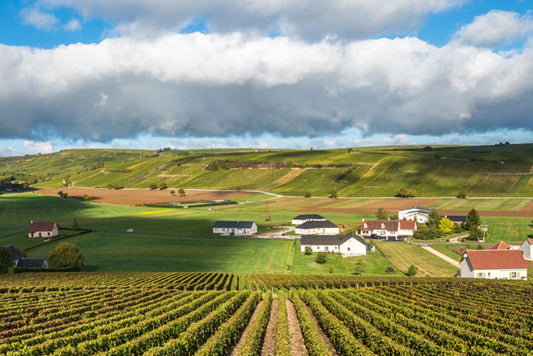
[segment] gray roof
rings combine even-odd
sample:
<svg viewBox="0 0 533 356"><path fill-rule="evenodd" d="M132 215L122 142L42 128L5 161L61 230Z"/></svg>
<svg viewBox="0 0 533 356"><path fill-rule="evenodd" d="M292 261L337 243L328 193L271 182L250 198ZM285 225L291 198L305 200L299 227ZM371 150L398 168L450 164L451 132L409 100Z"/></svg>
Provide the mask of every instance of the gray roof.
<svg viewBox="0 0 533 356"><path fill-rule="evenodd" d="M441 215L441 217L446 218L452 221L453 222L466 222L467 217L463 215Z"/></svg>
<svg viewBox="0 0 533 356"><path fill-rule="evenodd" d="M373 246L366 242L364 239L353 232L343 235L301 235L301 245L305 246L308 245L322 245L339 246L347 241L352 238L356 239L359 242L366 246L367 251L372 251Z"/></svg>
<svg viewBox="0 0 533 356"><path fill-rule="evenodd" d="M254 223L253 221L216 221L213 226L215 228L230 228L245 229L251 229Z"/></svg>
<svg viewBox="0 0 533 356"><path fill-rule="evenodd" d="M16 267L29 268L47 268L48 266L47 262L45 259L39 258L24 258L20 260L19 260L16 266Z"/></svg>
<svg viewBox="0 0 533 356"><path fill-rule="evenodd" d="M323 220L325 221L308 221L296 227L296 228L301 229L325 228L333 228L337 227L337 225L328 220Z"/></svg>
<svg viewBox="0 0 533 356"><path fill-rule="evenodd" d="M311 219L322 220L326 220L323 216L316 214L301 214L303 215L298 215L298 216L293 218L293 220L302 220Z"/></svg>
<svg viewBox="0 0 533 356"><path fill-rule="evenodd" d="M25 257L23 253L15 247L11 245L9 245L5 247L11 255L13 260L13 261L21 259Z"/></svg>

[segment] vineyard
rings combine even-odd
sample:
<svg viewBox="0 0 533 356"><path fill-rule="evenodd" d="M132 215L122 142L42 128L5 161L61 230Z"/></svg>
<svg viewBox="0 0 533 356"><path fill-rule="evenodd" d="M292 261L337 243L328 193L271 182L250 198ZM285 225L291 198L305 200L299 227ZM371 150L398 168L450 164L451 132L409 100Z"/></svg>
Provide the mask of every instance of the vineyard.
<svg viewBox="0 0 533 356"><path fill-rule="evenodd" d="M177 273L139 273L107 274L99 273L25 274L0 277L0 355L314 355L495 355L528 355L533 349L533 286L530 282L413 278L364 278L345 276L247 275L181 272Z"/></svg>

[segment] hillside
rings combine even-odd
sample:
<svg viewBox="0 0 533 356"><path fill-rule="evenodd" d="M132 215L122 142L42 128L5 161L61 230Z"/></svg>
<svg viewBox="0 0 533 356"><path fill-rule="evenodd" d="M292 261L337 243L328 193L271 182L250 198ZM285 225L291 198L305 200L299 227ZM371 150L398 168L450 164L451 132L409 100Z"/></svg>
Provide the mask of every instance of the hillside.
<svg viewBox="0 0 533 356"><path fill-rule="evenodd" d="M394 196L401 187L415 189L418 196L454 196L461 190L470 196L533 196L533 144L491 146L403 146L316 150L176 150L152 151L95 149L67 150L50 154L19 157L0 158L0 180L21 180L43 187L62 187L65 182L71 181L74 187L112 187L147 188L152 185L164 183L171 187L215 189L256 189L291 195L303 195L307 194L326 196L336 189L338 196Z"/></svg>

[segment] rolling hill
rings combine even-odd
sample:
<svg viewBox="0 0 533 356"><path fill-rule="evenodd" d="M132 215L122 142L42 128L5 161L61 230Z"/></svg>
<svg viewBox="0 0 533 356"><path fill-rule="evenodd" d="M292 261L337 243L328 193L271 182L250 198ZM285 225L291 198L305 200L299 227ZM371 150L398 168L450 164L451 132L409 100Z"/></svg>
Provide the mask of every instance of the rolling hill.
<svg viewBox="0 0 533 356"><path fill-rule="evenodd" d="M401 187L415 189L418 196L454 196L461 190L469 196L533 196L533 144L511 145L481 146L409 146L351 148L324 150L261 150L257 149L191 150L161 150L157 151L97 149L66 150L55 153L29 156L0 158L0 180L25 181L41 187L60 187L69 182L78 187L114 187L147 188L152 185L165 183L170 187L214 189L258 189L289 195L299 195L328 196L334 189L339 196L394 196Z"/></svg>

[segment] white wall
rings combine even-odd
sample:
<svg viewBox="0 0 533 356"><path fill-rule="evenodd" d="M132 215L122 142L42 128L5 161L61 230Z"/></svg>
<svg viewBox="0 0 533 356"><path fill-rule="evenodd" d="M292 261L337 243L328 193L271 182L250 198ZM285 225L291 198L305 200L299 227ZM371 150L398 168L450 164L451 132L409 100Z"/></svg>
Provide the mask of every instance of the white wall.
<svg viewBox="0 0 533 356"><path fill-rule="evenodd" d="M300 229L296 228L294 233L301 235L336 235L340 233L340 231L338 227L334 227L336 228L324 228L304 229Z"/></svg>
<svg viewBox="0 0 533 356"><path fill-rule="evenodd" d="M460 265L461 271L460 276L464 278L474 278L497 279L522 279L527 278L527 269L515 269L511 270L507 269L501 270L494 269L488 270L470 270L465 258L463 259ZM516 278L511 278L511 272L516 272L517 276Z"/></svg>
<svg viewBox="0 0 533 356"><path fill-rule="evenodd" d="M530 243L526 240L520 247L521 252L522 251L524 259L529 260L533 260L533 246L529 244Z"/></svg>
<svg viewBox="0 0 533 356"><path fill-rule="evenodd" d="M350 238L350 239L340 246L340 251L343 255L344 256L357 256L366 255L367 251L366 246L355 239L354 238Z"/></svg>

